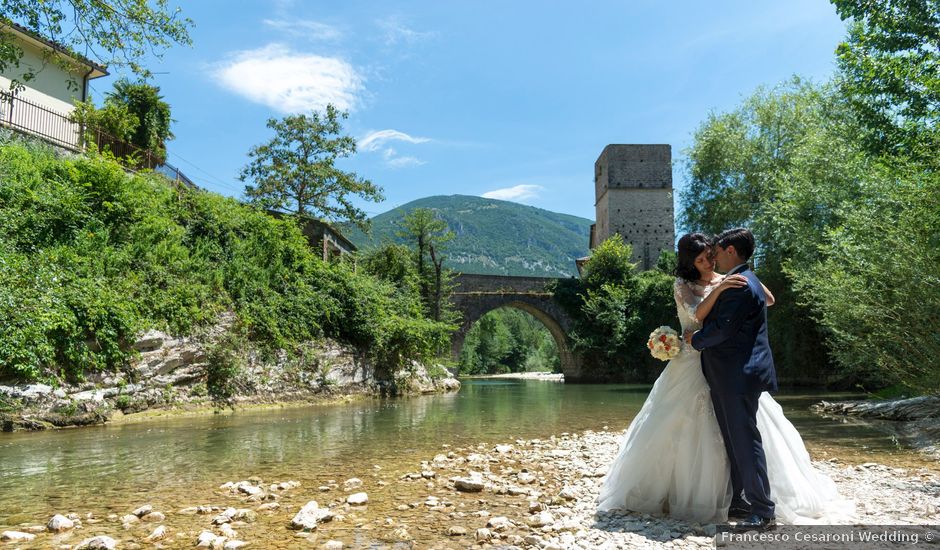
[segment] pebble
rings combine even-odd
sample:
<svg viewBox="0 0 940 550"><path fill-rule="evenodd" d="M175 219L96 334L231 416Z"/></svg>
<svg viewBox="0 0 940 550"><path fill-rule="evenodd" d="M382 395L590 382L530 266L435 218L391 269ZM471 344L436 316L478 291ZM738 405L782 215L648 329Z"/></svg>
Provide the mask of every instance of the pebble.
<svg viewBox="0 0 940 550"><path fill-rule="evenodd" d="M73 529L75 525L73 521L62 515L56 514L49 521L46 526L46 529L51 532L60 532Z"/></svg>
<svg viewBox="0 0 940 550"><path fill-rule="evenodd" d="M359 492L348 496L346 500L348 504L357 506L362 505L368 503L368 497L367 493L363 492Z"/></svg>
<svg viewBox="0 0 940 550"><path fill-rule="evenodd" d="M344 546L343 542L336 540L330 540L321 545L321 550L343 550Z"/></svg>
<svg viewBox="0 0 940 550"><path fill-rule="evenodd" d="M34 534L18 531L3 531L0 535L0 540L7 542L26 542L31 541L36 538L36 535Z"/></svg>

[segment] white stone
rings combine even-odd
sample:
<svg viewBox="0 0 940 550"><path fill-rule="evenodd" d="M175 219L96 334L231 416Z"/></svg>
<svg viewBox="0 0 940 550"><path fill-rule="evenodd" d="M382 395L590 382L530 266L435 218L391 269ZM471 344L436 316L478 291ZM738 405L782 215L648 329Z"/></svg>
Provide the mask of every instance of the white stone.
<svg viewBox="0 0 940 550"><path fill-rule="evenodd" d="M494 448L497 452L502 454L511 452L512 450L512 446L510 445L498 445Z"/></svg>
<svg viewBox="0 0 940 550"><path fill-rule="evenodd" d="M348 490L349 489L353 489L361 487L363 483L361 479L357 478L349 478L344 483L344 488Z"/></svg>
<svg viewBox="0 0 940 550"><path fill-rule="evenodd" d="M547 525L551 525L555 520L553 516L548 510L539 512L538 514L533 514L528 521L529 525L536 527L542 527Z"/></svg>
<svg viewBox="0 0 940 550"><path fill-rule="evenodd" d="M331 511L327 509L320 509L316 501L308 501L297 513L291 521L291 528L296 529L311 530L316 529L318 523L329 521L333 519L333 515Z"/></svg>
<svg viewBox="0 0 940 550"><path fill-rule="evenodd" d="M487 527L497 531L501 531L511 527L511 521L507 517L503 516L497 516L489 519L487 523Z"/></svg>
<svg viewBox="0 0 940 550"><path fill-rule="evenodd" d="M455 487L458 491L469 492L479 492L483 490L484 484L482 478L472 477L468 478L457 478L455 481Z"/></svg>
<svg viewBox="0 0 940 550"><path fill-rule="evenodd" d="M220 537L209 531L203 531L199 534L196 546L199 547L211 547L216 539Z"/></svg>
<svg viewBox="0 0 940 550"><path fill-rule="evenodd" d="M74 528L74 522L62 515L56 514L49 521L45 528L52 532L60 532Z"/></svg>
<svg viewBox="0 0 940 550"><path fill-rule="evenodd" d="M476 530L475 536L476 540L482 542L492 540L493 536L492 532L486 528L481 528Z"/></svg>
<svg viewBox="0 0 940 550"><path fill-rule="evenodd" d="M367 493L363 492L358 492L360 493L355 493L347 497L347 503L351 505L365 505L368 501L368 497Z"/></svg>
<svg viewBox="0 0 940 550"><path fill-rule="evenodd" d="M236 550L245 546L249 543L243 541L237 540L229 540L224 543L223 550Z"/></svg>
<svg viewBox="0 0 940 550"><path fill-rule="evenodd" d="M341 550L344 548L344 544L340 541L336 540L330 540L321 545L321 550Z"/></svg>
<svg viewBox="0 0 940 550"><path fill-rule="evenodd" d="M462 536L467 534L467 528L460 526L451 526L448 530L448 536Z"/></svg>
<svg viewBox="0 0 940 550"><path fill-rule="evenodd" d="M166 534L166 527L160 524L145 540L148 542L153 542L165 538Z"/></svg>
<svg viewBox="0 0 940 550"><path fill-rule="evenodd" d="M31 541L36 538L37 535L18 531L3 531L0 535L0 540L7 542L26 542Z"/></svg>

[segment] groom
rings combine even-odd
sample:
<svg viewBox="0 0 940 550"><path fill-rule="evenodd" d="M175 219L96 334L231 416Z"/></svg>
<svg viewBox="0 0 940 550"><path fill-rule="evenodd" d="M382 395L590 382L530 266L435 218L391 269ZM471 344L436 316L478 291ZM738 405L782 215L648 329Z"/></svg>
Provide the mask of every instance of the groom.
<svg viewBox="0 0 940 550"><path fill-rule="evenodd" d="M736 531L765 530L774 528L774 503L770 498L770 489L765 456L756 420L760 392L777 390L775 368L768 340L765 297L761 284L747 263L755 248L753 234L744 228L726 230L717 237L716 259L719 270L727 274L741 274L749 281L746 286L726 290L719 297L703 324L703 328L686 338L694 348L701 351L703 373L710 387L715 412L724 440L731 467L732 495L729 517L743 519L735 527Z"/></svg>

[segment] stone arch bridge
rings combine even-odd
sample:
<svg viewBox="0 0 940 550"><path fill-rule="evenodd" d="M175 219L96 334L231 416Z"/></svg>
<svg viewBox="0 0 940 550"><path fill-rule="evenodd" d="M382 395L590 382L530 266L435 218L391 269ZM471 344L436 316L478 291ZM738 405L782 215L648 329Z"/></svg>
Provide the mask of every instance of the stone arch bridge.
<svg viewBox="0 0 940 550"><path fill-rule="evenodd" d="M571 327L571 320L554 299L552 294L545 288L548 284L559 279L538 277L464 274L460 274L455 277L455 286L451 299L456 309L462 313L463 319L461 326L452 338L452 355L457 358L464 343L466 335L473 324L488 312L501 307L512 307L527 312L537 319L548 329L554 340L560 356L560 363L566 382L575 382L581 378L581 358L572 351L568 336L568 332Z"/></svg>

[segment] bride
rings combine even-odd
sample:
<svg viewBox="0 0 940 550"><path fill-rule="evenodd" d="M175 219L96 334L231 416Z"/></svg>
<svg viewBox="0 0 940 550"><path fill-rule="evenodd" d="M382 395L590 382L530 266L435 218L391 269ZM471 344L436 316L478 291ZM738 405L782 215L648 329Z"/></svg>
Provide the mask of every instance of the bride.
<svg viewBox="0 0 940 550"><path fill-rule="evenodd" d="M670 361L654 384L643 406L625 433L621 448L604 479L598 501L598 510L622 509L651 514L667 514L690 522L715 523L726 521L732 498L729 462L701 366L700 353L686 344L679 355ZM759 398L757 421L767 461L767 470L778 523L831 523L849 519L854 505L840 499L833 480L814 469L799 433L785 417L780 405L765 391ZM682 332L700 328L721 292L747 284L740 274L724 278L714 271L713 247L709 238L698 232L680 238L674 292ZM773 296L765 289L768 307L773 304Z"/></svg>

